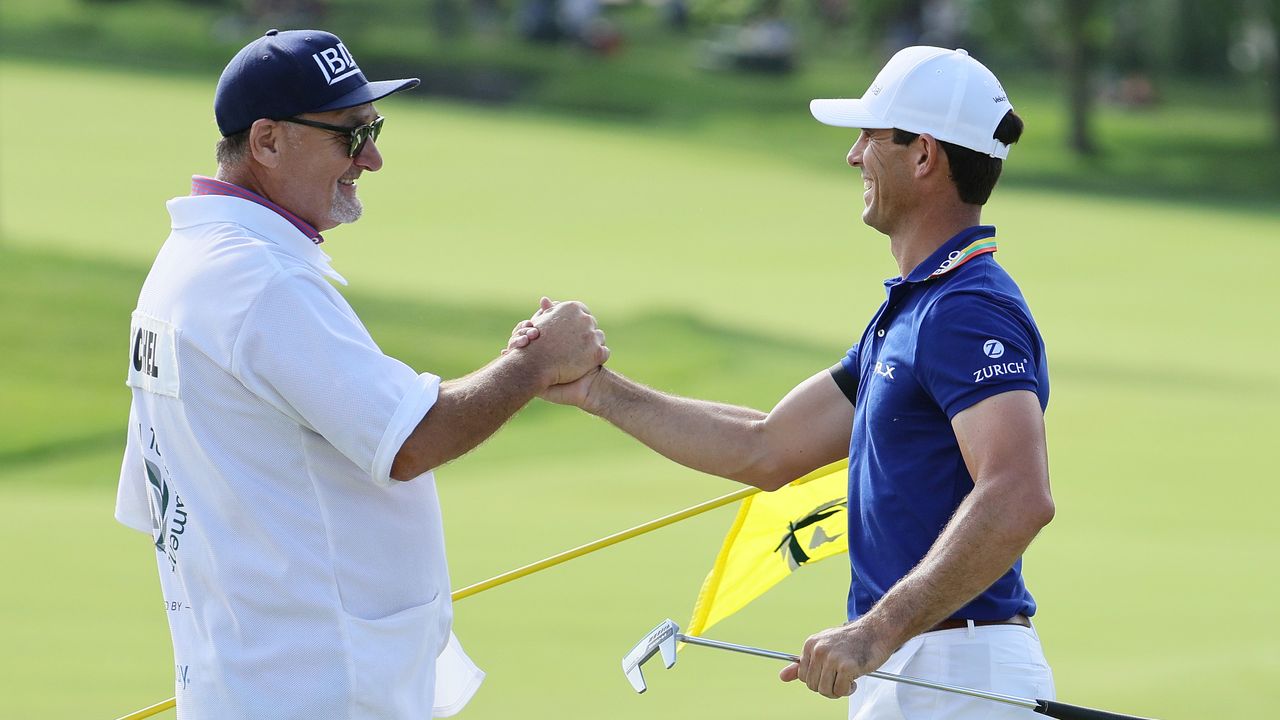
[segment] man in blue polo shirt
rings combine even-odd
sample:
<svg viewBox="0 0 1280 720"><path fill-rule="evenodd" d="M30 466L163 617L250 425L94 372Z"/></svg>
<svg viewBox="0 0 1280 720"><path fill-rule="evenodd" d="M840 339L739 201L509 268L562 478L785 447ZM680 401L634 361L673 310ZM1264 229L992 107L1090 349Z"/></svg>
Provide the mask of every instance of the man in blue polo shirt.
<svg viewBox="0 0 1280 720"><path fill-rule="evenodd" d="M1034 714L1024 709L861 677L877 669L1013 695L1052 699L1053 681L1030 620L1037 607L1023 580L1020 555L1055 512L1049 488L1043 416L1049 393L1044 344L1018 287L994 259L995 228L980 224L980 214L1023 127L994 74L963 51L913 46L894 55L861 99L814 100L810 109L818 121L862 130L847 159L863 176L864 222L887 236L901 274L886 282L887 299L842 362L803 381L769 413L670 396L601 368L543 395L599 415L670 458L688 466L770 490L848 453L851 579L847 624L817 633L806 641L801 660L781 671L782 680L798 680L831 699L851 695L850 718L1018 718ZM515 352L532 345L540 333L525 322L518 326L509 346Z"/></svg>

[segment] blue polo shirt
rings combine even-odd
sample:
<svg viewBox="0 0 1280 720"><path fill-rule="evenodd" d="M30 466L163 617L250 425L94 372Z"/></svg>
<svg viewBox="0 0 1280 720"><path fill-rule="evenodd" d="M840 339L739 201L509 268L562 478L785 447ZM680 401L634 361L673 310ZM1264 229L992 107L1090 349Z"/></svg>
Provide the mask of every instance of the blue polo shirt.
<svg viewBox="0 0 1280 720"><path fill-rule="evenodd" d="M1047 405L1049 390L1044 344L1018 286L994 260L994 226L975 226L960 232L907 276L886 280L887 298L858 341L831 373L855 407L849 454L849 541L852 577L847 609L849 620L861 616L922 559L973 486L950 422L955 415L990 396L1016 389L1037 393L1042 409ZM1023 583L1020 559L1002 578L951 617L963 619L1002 620L1019 613L1032 616L1037 606Z"/></svg>

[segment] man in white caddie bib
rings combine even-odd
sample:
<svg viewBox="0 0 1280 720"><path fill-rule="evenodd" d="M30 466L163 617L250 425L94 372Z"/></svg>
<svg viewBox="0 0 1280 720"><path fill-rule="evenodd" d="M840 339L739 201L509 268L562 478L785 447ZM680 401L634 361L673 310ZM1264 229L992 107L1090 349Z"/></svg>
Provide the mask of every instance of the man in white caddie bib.
<svg viewBox="0 0 1280 720"><path fill-rule="evenodd" d="M380 718L414 720L453 714L468 700L484 676L462 652L451 632L452 608L441 521L432 469L472 449L544 388L579 377L607 360L608 350L592 316L577 302L558 303L546 317L538 347L504 355L463 378L445 382L383 354L332 282L346 284L320 248L322 233L361 216L355 180L384 164L376 142L383 124L373 102L419 83L416 79L369 82L339 38L324 31L271 31L239 51L221 75L214 104L220 140L217 177L194 177L191 195L168 202L173 230L159 252L132 315L128 377L132 400L116 510L118 521L152 536L173 643L178 717L187 720Z"/></svg>

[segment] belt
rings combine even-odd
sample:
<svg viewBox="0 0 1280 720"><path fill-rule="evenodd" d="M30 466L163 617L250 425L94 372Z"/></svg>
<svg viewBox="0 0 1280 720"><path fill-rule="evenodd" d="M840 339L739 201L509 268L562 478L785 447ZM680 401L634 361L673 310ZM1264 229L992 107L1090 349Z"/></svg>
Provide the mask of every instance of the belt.
<svg viewBox="0 0 1280 720"><path fill-rule="evenodd" d="M1003 620L982 620L950 619L940 622L924 632L931 632L954 629L967 628L970 621L975 626L1012 625L1024 627L1032 627L1029 618L1022 614L1018 614L1010 618Z"/></svg>

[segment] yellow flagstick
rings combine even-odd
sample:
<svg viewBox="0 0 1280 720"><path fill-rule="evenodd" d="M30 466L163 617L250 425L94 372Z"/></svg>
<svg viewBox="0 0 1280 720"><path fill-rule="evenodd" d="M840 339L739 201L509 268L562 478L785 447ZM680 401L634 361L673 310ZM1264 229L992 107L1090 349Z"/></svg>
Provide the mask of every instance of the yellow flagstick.
<svg viewBox="0 0 1280 720"><path fill-rule="evenodd" d="M696 505L547 558L453 592L451 597L455 601L543 570L592 552L745 498L761 492L759 488L748 487ZM143 720L176 706L176 697L164 701L119 718L118 720ZM801 483L813 478L817 473L811 473L794 482Z"/></svg>
<svg viewBox="0 0 1280 720"><path fill-rule="evenodd" d="M144 708L122 717L118 720L141 720L152 716L169 709L176 707L176 698L172 698L148 707Z"/></svg>
<svg viewBox="0 0 1280 720"><path fill-rule="evenodd" d="M759 488L749 487L702 503L561 553L458 590L452 594L454 601L526 576L592 552L722 506L732 503L760 492Z"/></svg>

